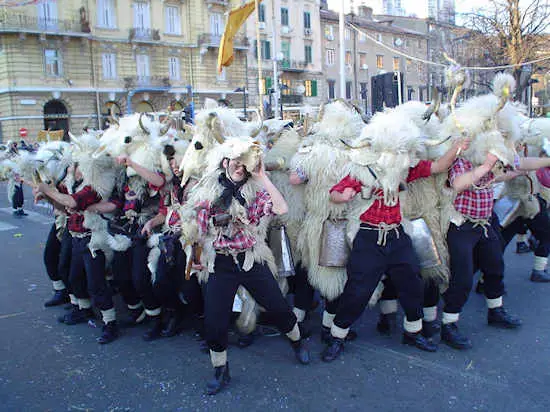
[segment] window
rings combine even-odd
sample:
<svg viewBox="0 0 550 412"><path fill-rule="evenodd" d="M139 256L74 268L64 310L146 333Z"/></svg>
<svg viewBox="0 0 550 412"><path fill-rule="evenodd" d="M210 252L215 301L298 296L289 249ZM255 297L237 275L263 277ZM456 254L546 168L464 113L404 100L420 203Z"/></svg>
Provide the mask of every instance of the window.
<svg viewBox="0 0 550 412"><path fill-rule="evenodd" d="M289 26L289 17L288 8L284 7L282 7L281 10L281 25L284 26Z"/></svg>
<svg viewBox="0 0 550 412"><path fill-rule="evenodd" d="M61 58L59 50L55 49L44 49L44 57L45 71L46 75L51 76L57 77L62 75L62 71Z"/></svg>
<svg viewBox="0 0 550 412"><path fill-rule="evenodd" d="M169 70L169 78L172 80L180 80L180 62L178 57L170 57L168 62Z"/></svg>
<svg viewBox="0 0 550 412"><path fill-rule="evenodd" d="M317 81L315 80L307 80L304 82L305 90L305 96L308 97L316 97L317 95Z"/></svg>
<svg viewBox="0 0 550 412"><path fill-rule="evenodd" d="M312 46L310 45L306 45L304 49L305 53L305 60L306 64L311 64L312 62Z"/></svg>
<svg viewBox="0 0 550 412"><path fill-rule="evenodd" d="M359 53L359 64L361 69L366 69L367 63L367 54L365 53Z"/></svg>
<svg viewBox="0 0 550 412"><path fill-rule="evenodd" d="M264 95L268 94L270 90L272 87L272 81L271 77L264 77L266 78L262 78L262 94Z"/></svg>
<svg viewBox="0 0 550 412"><path fill-rule="evenodd" d="M311 29L311 13L309 12L304 12L304 28L307 29Z"/></svg>
<svg viewBox="0 0 550 412"><path fill-rule="evenodd" d="M406 71L409 72L412 70L413 63L411 59L409 58L407 58L406 61Z"/></svg>
<svg viewBox="0 0 550 412"><path fill-rule="evenodd" d="M271 58L271 46L270 41L265 40L261 40L261 58L264 60L270 60ZM254 55L257 56L257 44L255 41L255 51Z"/></svg>
<svg viewBox="0 0 550 412"><path fill-rule="evenodd" d="M351 66L352 64L352 55L351 51L347 50L345 53L345 65L347 66Z"/></svg>
<svg viewBox="0 0 550 412"><path fill-rule="evenodd" d="M265 22L265 6L264 4L260 4L259 7L259 22Z"/></svg>
<svg viewBox="0 0 550 412"><path fill-rule="evenodd" d="M226 69L227 68L223 67L221 72L217 72L217 81L226 81Z"/></svg>
<svg viewBox="0 0 550 412"><path fill-rule="evenodd" d="M393 57L393 70L395 71L399 71L400 69L400 58L398 57Z"/></svg>
<svg viewBox="0 0 550 412"><path fill-rule="evenodd" d="M346 88L345 86L346 92L346 99L351 99L352 97L352 82L350 81L346 81Z"/></svg>
<svg viewBox="0 0 550 412"><path fill-rule="evenodd" d="M116 62L116 54L112 53L102 53L102 61L103 79L107 80L110 79L117 79Z"/></svg>
<svg viewBox="0 0 550 412"><path fill-rule="evenodd" d="M114 0L97 0L97 16L98 26L104 28L115 28L116 24L115 9Z"/></svg>
<svg viewBox="0 0 550 412"><path fill-rule="evenodd" d="M366 42L367 38L366 34L365 34L361 32L359 34L359 42L364 43Z"/></svg>
<svg viewBox="0 0 550 412"><path fill-rule="evenodd" d="M149 78L150 76L149 56L144 54L137 54L136 57L137 75L139 80L143 81Z"/></svg>
<svg viewBox="0 0 550 412"><path fill-rule="evenodd" d="M146 2L134 2L134 28L140 31L145 32L151 28L150 21L150 3Z"/></svg>
<svg viewBox="0 0 550 412"><path fill-rule="evenodd" d="M377 34L377 38L378 42L383 42L383 39L382 34Z"/></svg>
<svg viewBox="0 0 550 412"><path fill-rule="evenodd" d="M179 6L170 5L165 6L165 29L167 34L181 35L180 11Z"/></svg>
<svg viewBox="0 0 550 412"><path fill-rule="evenodd" d="M385 56L381 55L377 55L376 57L377 67L379 69L383 69L384 65L383 58Z"/></svg>
<svg viewBox="0 0 550 412"><path fill-rule="evenodd" d="M350 40L351 38L351 30L349 29L345 29L345 40Z"/></svg>
<svg viewBox="0 0 550 412"><path fill-rule="evenodd" d="M329 66L331 66L335 64L335 49L327 49L326 52L326 64Z"/></svg>
<svg viewBox="0 0 550 412"><path fill-rule="evenodd" d="M330 25L326 25L328 26L325 26L325 38L330 41L334 40L334 26Z"/></svg>
<svg viewBox="0 0 550 412"><path fill-rule="evenodd" d="M327 81L328 89L328 99L334 99L335 97L335 87L336 81L334 80L329 80Z"/></svg>
<svg viewBox="0 0 550 412"><path fill-rule="evenodd" d="M281 79L281 84L287 86L284 90L280 90L283 95L288 95L292 94L291 81L288 79Z"/></svg>
<svg viewBox="0 0 550 412"><path fill-rule="evenodd" d="M224 29L223 15L219 13L212 13L210 16L210 33L215 36L222 36Z"/></svg>
<svg viewBox="0 0 550 412"><path fill-rule="evenodd" d="M284 58L288 63L286 64L290 64L290 42L288 41L282 41L281 44L281 53L283 54Z"/></svg>
<svg viewBox="0 0 550 412"><path fill-rule="evenodd" d="M43 0L39 2L38 7L39 27L43 30L53 30L57 29L58 20L57 11L57 4L55 0Z"/></svg>
<svg viewBox="0 0 550 412"><path fill-rule="evenodd" d="M422 40L420 39L418 39L418 43L417 45L419 49L422 49Z"/></svg>

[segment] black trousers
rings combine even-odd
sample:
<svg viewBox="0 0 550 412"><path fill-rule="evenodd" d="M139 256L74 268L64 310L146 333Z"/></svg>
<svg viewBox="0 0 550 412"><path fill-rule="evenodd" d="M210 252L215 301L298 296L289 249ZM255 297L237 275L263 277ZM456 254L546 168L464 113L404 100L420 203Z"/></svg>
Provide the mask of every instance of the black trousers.
<svg viewBox="0 0 550 412"><path fill-rule="evenodd" d="M70 291L69 282L70 261L71 259L72 239L68 230L64 230L61 242L57 237L57 230L55 224L53 224L48 236L44 251L44 262L48 276L53 281L63 281L67 289Z"/></svg>
<svg viewBox="0 0 550 412"><path fill-rule="evenodd" d="M517 218L508 226L502 230L502 236L505 247L507 246L516 234L522 234L526 233L525 228L527 226L539 243L535 251L535 256L546 257L550 254L550 220L546 208L547 206L545 201L539 196L537 196L540 204L541 210L533 219Z"/></svg>
<svg viewBox="0 0 550 412"><path fill-rule="evenodd" d="M127 305L135 305L142 301L146 309L153 310L159 308L160 304L154 295L150 272L147 266L147 260L150 249L147 245L147 240L143 238L137 237L132 240L132 246L124 252L115 252L112 264L112 270L114 279L122 297Z"/></svg>
<svg viewBox="0 0 550 412"><path fill-rule="evenodd" d="M294 295L294 307L306 311L310 311L313 305L315 291L308 281L307 274L307 269L300 264L295 266L295 275L287 278L289 283L290 290Z"/></svg>
<svg viewBox="0 0 550 412"><path fill-rule="evenodd" d="M12 207L13 209L17 209L23 207L24 201L23 185L21 184L16 184L15 186L15 190L11 200L12 200Z"/></svg>
<svg viewBox="0 0 550 412"><path fill-rule="evenodd" d="M476 269L481 270L484 276L486 297L490 299L501 297L504 292L503 274L504 270L502 243L500 236L493 225L487 226L487 237L483 227L475 226L470 222L466 222L458 227L451 222L447 235L447 241L449 250L451 275L449 287L443 295L445 304L443 311L449 313L460 313L468 297L472 287L474 273Z"/></svg>
<svg viewBox="0 0 550 412"><path fill-rule="evenodd" d="M71 262L69 280L75 296L81 299L85 299L91 296L93 304L100 310L108 310L113 308L112 290L107 283L105 276L105 257L102 251L97 251L95 259L91 254L88 245L91 237L78 238L80 237L72 237L72 243Z"/></svg>
<svg viewBox="0 0 550 412"><path fill-rule="evenodd" d="M429 279L424 279L424 300L423 307L430 307L437 306L440 298L439 288L435 280ZM397 291L390 278L387 278L383 280L384 288L380 301L387 300L395 300L398 298Z"/></svg>
<svg viewBox="0 0 550 412"><path fill-rule="evenodd" d="M413 249L411 240L400 226L398 230L399 236L394 230L388 233L385 246L378 245L378 230L360 229L355 239L347 268L348 279L340 299L339 306L334 321L335 325L341 328L349 328L362 314L379 281L384 273L390 278L396 289L400 303L404 310L408 321L415 321L422 318L423 290L423 282L420 276L420 271L418 259Z"/></svg>
<svg viewBox="0 0 550 412"><path fill-rule="evenodd" d="M240 285L244 286L256 301L269 313L269 317L280 331L285 334L291 331L296 323L296 317L281 292L276 281L267 266L255 263L251 269L245 272L241 270L244 259L244 253L238 255L239 267L235 264L233 257L217 254L215 262L215 273L211 273L206 287L205 306L205 333L208 346L212 351L219 352L226 350L228 343L228 332L235 293Z"/></svg>

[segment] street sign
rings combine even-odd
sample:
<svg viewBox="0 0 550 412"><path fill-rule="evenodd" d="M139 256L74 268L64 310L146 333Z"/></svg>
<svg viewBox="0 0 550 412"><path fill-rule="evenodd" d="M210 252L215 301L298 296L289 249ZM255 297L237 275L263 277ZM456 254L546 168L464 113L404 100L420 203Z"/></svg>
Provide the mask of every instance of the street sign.
<svg viewBox="0 0 550 412"><path fill-rule="evenodd" d="M24 137L23 138L28 136L28 131L25 127L19 129L19 133L20 137Z"/></svg>

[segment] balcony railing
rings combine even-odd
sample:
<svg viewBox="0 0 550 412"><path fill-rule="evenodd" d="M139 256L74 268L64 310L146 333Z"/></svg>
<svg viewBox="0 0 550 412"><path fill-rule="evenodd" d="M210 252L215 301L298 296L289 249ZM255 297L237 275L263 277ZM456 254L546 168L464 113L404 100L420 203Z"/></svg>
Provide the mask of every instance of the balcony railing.
<svg viewBox="0 0 550 412"><path fill-rule="evenodd" d="M306 61L302 61L290 60L285 59L281 61L281 67L283 71L293 72L300 72L305 71L307 67L307 63Z"/></svg>
<svg viewBox="0 0 550 412"><path fill-rule="evenodd" d="M136 27L129 29L129 35L128 37L130 41L157 41L161 39L159 29L141 28Z"/></svg>
<svg viewBox="0 0 550 412"><path fill-rule="evenodd" d="M137 76L126 77L122 80L124 80L124 87L127 89L133 89L137 87L153 87L168 88L171 86L169 77L161 76Z"/></svg>
<svg viewBox="0 0 550 412"><path fill-rule="evenodd" d="M229 4L229 0L205 0L205 2L207 5L210 4L215 5L228 6Z"/></svg>
<svg viewBox="0 0 550 412"><path fill-rule="evenodd" d="M204 33L199 35L198 42L199 46L215 47L219 47L221 41L222 35L220 34ZM249 42L247 37L242 34L237 34L233 40L233 44L234 48L239 49L247 49L249 46Z"/></svg>
<svg viewBox="0 0 550 412"><path fill-rule="evenodd" d="M285 94L287 95L283 94L281 96L283 105L284 104L302 104L303 102L303 95Z"/></svg>
<svg viewBox="0 0 550 412"><path fill-rule="evenodd" d="M81 33L89 33L90 30L88 22L80 22L77 20L70 19L66 20L62 19L50 19L6 12L0 15L0 31L3 32L15 31L20 32L28 32L51 33L58 34Z"/></svg>

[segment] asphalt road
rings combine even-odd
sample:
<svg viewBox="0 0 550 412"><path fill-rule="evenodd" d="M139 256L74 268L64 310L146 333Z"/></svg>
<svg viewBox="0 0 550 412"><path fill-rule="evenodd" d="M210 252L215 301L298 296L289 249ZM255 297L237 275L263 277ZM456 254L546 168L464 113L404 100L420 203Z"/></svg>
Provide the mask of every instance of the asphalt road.
<svg viewBox="0 0 550 412"><path fill-rule="evenodd" d="M309 322L315 333L309 341L314 361L308 367L295 364L290 346L281 337L261 337L248 349L229 348L229 360L233 379L228 389L214 397L203 395L204 383L213 375L208 356L201 353L191 333L185 331L173 338L146 343L140 338L146 326L123 329L120 339L104 347L94 341L101 331L87 325L65 326L55 322L63 308L44 308L43 303L53 293L42 262L44 244L52 219L46 208L29 205L30 215L23 218L12 217L5 194L5 184L0 187L0 411L75 411L240 410L346 411L350 410L463 411L550 411L550 285L531 283L528 278L532 255L515 255L511 246L506 255L506 280L508 293L504 304L525 321L521 330L499 330L487 326L485 301L473 292L462 316L461 327L472 339L475 348L465 353L441 345L437 353L426 353L401 344L399 332L390 338L379 337L375 330L377 312L366 311L358 325L359 339L347 345L343 358L330 364L322 363L319 355L323 347L319 339L320 314L316 312Z"/></svg>

